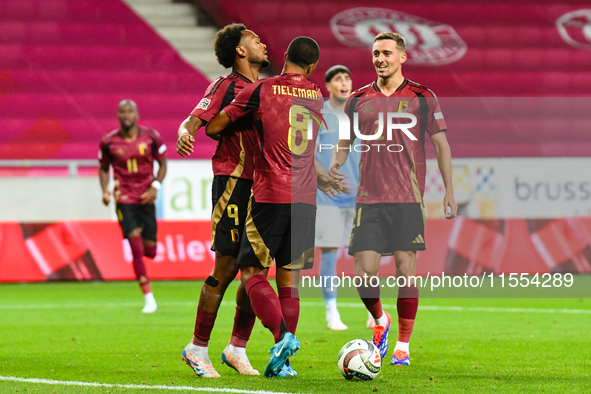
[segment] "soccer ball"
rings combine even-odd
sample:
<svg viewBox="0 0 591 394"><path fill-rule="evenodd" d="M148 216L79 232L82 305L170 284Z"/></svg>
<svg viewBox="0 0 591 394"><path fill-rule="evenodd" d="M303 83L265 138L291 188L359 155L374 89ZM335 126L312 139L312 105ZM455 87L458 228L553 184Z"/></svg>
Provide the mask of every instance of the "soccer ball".
<svg viewBox="0 0 591 394"><path fill-rule="evenodd" d="M372 380L379 374L381 368L382 362L378 348L372 342L361 339L357 339L349 342L342 347L338 355L338 367L343 376L348 380L363 380L367 381Z"/></svg>

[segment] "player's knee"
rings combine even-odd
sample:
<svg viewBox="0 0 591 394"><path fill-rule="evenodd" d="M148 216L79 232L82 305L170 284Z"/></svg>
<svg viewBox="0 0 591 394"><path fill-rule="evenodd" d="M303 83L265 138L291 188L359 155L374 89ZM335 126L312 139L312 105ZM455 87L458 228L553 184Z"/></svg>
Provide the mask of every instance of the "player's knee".
<svg viewBox="0 0 591 394"><path fill-rule="evenodd" d="M129 237L137 237L141 235L142 230L141 228L137 228L130 232L128 236Z"/></svg>
<svg viewBox="0 0 591 394"><path fill-rule="evenodd" d="M259 274L255 268L255 267L248 266L246 267L241 268L240 273L240 277L241 281L245 286L248 281L251 278L257 274Z"/></svg>

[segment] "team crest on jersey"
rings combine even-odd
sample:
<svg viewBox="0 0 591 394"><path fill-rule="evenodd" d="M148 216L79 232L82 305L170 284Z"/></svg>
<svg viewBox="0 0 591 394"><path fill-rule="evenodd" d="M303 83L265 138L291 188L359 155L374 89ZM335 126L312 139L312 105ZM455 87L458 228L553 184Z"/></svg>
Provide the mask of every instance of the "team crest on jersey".
<svg viewBox="0 0 591 394"><path fill-rule="evenodd" d="M562 39L571 46L580 48L591 49L591 10L587 9L583 9L566 13L558 18L556 21L556 27Z"/></svg>
<svg viewBox="0 0 591 394"><path fill-rule="evenodd" d="M406 113L408 109L408 102L406 101L400 101L398 105L398 111L396 112L404 112Z"/></svg>
<svg viewBox="0 0 591 394"><path fill-rule="evenodd" d="M202 109L205 110L207 109L211 102L211 100L207 98L202 98L202 99L199 103L196 108Z"/></svg>
<svg viewBox="0 0 591 394"><path fill-rule="evenodd" d="M125 154L122 148L120 148L116 151L116 155L121 156L123 156Z"/></svg>
<svg viewBox="0 0 591 394"><path fill-rule="evenodd" d="M139 151L142 156L146 154L148 148L147 144L142 142L142 143L139 144Z"/></svg>
<svg viewBox="0 0 591 394"><path fill-rule="evenodd" d="M393 32L401 34L406 40L407 64L422 66L438 66L452 63L463 57L467 50L467 46L452 26L390 9L380 8L359 7L340 12L331 19L330 23L334 36L343 44L348 46L372 48L375 35L379 32Z"/></svg>

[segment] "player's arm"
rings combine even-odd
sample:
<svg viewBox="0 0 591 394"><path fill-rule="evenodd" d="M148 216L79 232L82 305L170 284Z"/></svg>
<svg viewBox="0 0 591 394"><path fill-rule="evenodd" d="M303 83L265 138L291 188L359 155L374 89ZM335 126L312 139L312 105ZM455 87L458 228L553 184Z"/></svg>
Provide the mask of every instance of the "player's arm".
<svg viewBox="0 0 591 394"><path fill-rule="evenodd" d="M457 214L458 207L455 201L453 192L452 175L452 161L451 150L446 137L445 132L441 131L434 134L430 137L434 147L439 168L444 183L445 191L445 196L443 201L445 217L448 219L454 218Z"/></svg>
<svg viewBox="0 0 591 394"><path fill-rule="evenodd" d="M153 203L157 197L158 191L161 187L161 184L166 174L167 170L167 160L165 156L162 156L157 160L159 164L159 168L157 174L155 178L148 189L140 196L142 205L143 204Z"/></svg>
<svg viewBox="0 0 591 394"><path fill-rule="evenodd" d="M338 171L345 163L347 159L353 140L352 138L347 139L339 140L337 147L333 153L328 173L330 176L338 180L342 180L345 179L345 175Z"/></svg>
<svg viewBox="0 0 591 394"><path fill-rule="evenodd" d="M355 137L352 127L353 122L352 115L355 108L355 101L352 101L350 96L345 107L345 112L350 118L350 126L348 138L340 139L335 150L333 152L328 172L330 176L341 181L345 178L344 174L338 171L345 163L346 161Z"/></svg>
<svg viewBox="0 0 591 394"><path fill-rule="evenodd" d="M331 177L318 161L315 158L315 166L317 177L317 188L323 192L329 197L334 197L338 194L341 194L341 186L339 181Z"/></svg>
<svg viewBox="0 0 591 394"><path fill-rule="evenodd" d="M102 200L104 205L108 206L111 200L111 194L108 190L109 176L109 165L105 165L101 164L99 171L99 180L103 195Z"/></svg>
<svg viewBox="0 0 591 394"><path fill-rule="evenodd" d="M179 155L184 157L189 155L194 152L193 144L195 141L195 136L198 129L202 127L206 123L201 119L194 115L189 115L181 124L178 131L178 137L176 146L177 152Z"/></svg>
<svg viewBox="0 0 591 394"><path fill-rule="evenodd" d="M254 83L241 90L236 96L234 100L221 111L216 114L206 127L205 132L210 138L219 139L223 131L231 124L241 118L259 109L260 103L261 91L263 86L262 83Z"/></svg>
<svg viewBox="0 0 591 394"><path fill-rule="evenodd" d="M208 124L205 130L207 136L213 139L220 140L222 131L232 123L232 120L228 114L223 110L216 115Z"/></svg>

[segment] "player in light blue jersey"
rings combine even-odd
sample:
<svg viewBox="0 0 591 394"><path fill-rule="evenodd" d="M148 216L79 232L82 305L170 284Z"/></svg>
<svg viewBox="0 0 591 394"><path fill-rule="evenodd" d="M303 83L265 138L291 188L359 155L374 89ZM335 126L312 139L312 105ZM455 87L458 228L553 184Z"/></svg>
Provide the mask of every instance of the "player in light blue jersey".
<svg viewBox="0 0 591 394"><path fill-rule="evenodd" d="M315 246L322 249L320 272L323 284L325 283L324 277L329 277L322 289L326 307L326 316L329 330L344 330L348 328L341 320L336 304L337 291L330 286L330 278L336 274L337 251L340 246L348 246L352 227L357 188L359 177L359 153L352 149L349 158L340 170L348 176L342 183L343 193L330 199L325 193L317 193L317 210ZM325 102L324 109L328 109L344 111L345 104L352 91L352 82L350 72L345 66L335 65L325 72L326 87L330 95L330 99ZM325 114L324 118L328 127L322 125L317 141L316 165L328 170L333 152L338 143L338 121L336 116Z"/></svg>

